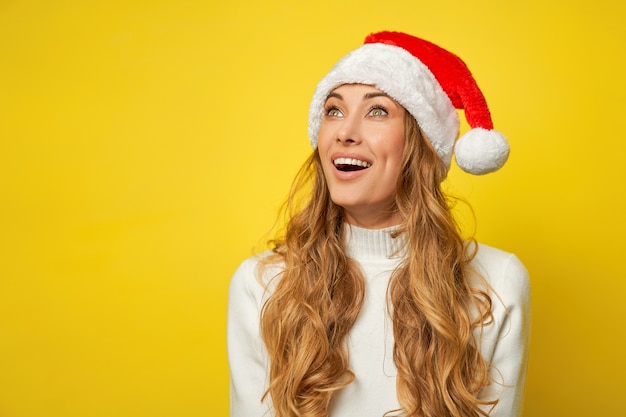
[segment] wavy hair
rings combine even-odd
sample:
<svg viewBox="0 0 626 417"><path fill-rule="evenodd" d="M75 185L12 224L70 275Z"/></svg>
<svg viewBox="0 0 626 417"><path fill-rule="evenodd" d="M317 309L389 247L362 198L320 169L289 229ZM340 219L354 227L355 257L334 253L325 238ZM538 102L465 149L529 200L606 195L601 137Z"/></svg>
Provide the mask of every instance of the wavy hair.
<svg viewBox="0 0 626 417"><path fill-rule="evenodd" d="M395 340L394 359L397 369L397 394L401 409L388 412L410 417L462 417L488 415L482 408L497 403L478 399L478 391L490 383L489 366L480 353L474 333L491 320L491 299L487 293L468 283L469 264L475 253L468 251L441 187L448 170L421 132L414 118L407 113L405 117L406 142L402 172L397 184L395 208L401 215L402 222L396 234L403 240L405 257L390 279L388 293ZM333 203L323 175L319 154L316 149L302 167L296 178L285 207L288 220L283 238L272 241L273 255L262 260L262 268L279 262L283 268L275 287L261 312L261 334L268 351L270 362L269 386L264 397L270 396L277 417L326 417L332 394L353 381L346 344L347 336L356 320L364 300L365 284L358 265L345 254L343 239L344 219L343 209ZM300 205L303 194L309 197Z"/></svg>

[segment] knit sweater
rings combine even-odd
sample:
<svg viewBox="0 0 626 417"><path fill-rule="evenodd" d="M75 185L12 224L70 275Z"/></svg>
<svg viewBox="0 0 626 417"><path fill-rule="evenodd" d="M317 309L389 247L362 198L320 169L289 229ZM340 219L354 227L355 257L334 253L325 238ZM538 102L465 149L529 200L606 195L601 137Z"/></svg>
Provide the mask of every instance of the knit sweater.
<svg viewBox="0 0 626 417"><path fill-rule="evenodd" d="M401 260L396 254L398 241L390 236L392 228L376 230L364 229L352 226L346 232L346 254L360 264L366 284L365 300L359 316L349 335L348 345L351 369L357 377L352 383L334 394L329 411L329 417L383 417L383 413L400 408L396 393L396 380L397 370L393 360L394 338L392 324L387 308L387 289L390 276ZM493 323L484 327L480 336L480 352L491 365L493 383L480 392L480 398L500 400L488 415L495 417L514 417L520 415L525 380L529 331L529 284L526 269L514 255L481 244L472 263L474 267L489 284L488 291L492 299ZM257 417L274 415L269 397L261 401L268 384L268 356L259 332L260 310L271 293L259 281L257 274L258 256L245 260L239 267L231 280L229 296L227 342L231 381L230 400L231 417Z"/></svg>

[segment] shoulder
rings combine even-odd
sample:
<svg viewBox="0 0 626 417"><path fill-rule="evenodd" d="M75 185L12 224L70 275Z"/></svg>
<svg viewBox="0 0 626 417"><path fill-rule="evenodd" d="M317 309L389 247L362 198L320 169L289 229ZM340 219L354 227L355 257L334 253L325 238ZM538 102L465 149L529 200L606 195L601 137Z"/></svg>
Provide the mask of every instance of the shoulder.
<svg viewBox="0 0 626 417"><path fill-rule="evenodd" d="M477 252L472 262L472 266L483 279L485 279L491 288L506 306L510 303L516 304L520 302L524 303L528 300L530 293L530 287L528 271L517 256L499 249L482 244L478 244Z"/></svg>
<svg viewBox="0 0 626 417"><path fill-rule="evenodd" d="M249 258L241 262L231 278L229 289L229 296L230 300L244 296L251 296L260 301L269 286L273 282L273 278L277 277L283 269L280 265L267 264L263 262L272 254L270 250Z"/></svg>
<svg viewBox="0 0 626 417"><path fill-rule="evenodd" d="M498 399L498 404L489 414L495 416L517 416L521 407L526 372L530 323L530 293L528 272L518 257L513 254L485 245L479 244L471 266L476 273L469 276L476 278L476 286L482 286L488 292L492 303L491 319L475 332L480 339L481 353L491 367L493 383L482 390L480 397L486 399Z"/></svg>

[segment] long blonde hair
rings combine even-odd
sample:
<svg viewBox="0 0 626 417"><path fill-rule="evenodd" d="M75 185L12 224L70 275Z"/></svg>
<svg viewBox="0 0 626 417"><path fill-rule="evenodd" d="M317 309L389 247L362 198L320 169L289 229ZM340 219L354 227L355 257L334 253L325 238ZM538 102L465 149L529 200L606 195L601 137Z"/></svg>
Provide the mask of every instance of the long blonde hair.
<svg viewBox="0 0 626 417"><path fill-rule="evenodd" d="M398 369L397 394L402 410L392 410L409 417L460 417L487 415L479 406L496 404L476 398L480 389L490 383L488 365L481 355L473 332L490 321L492 301L486 292L470 286L467 277L469 264L474 254L468 252L441 188L447 169L430 144L423 136L414 118L407 113L405 120L406 145L402 172L397 184L395 209L401 214L402 222L397 233L404 241L406 257L392 275L388 288L395 340L394 360ZM299 172L287 203L289 220L283 238L273 241L274 255L264 260L264 266L280 262L284 267L274 290L262 310L260 330L270 358L270 380L265 396L270 396L277 417L323 417L328 415L328 408L333 393L351 383L355 377L351 371L345 341L362 307L365 290L364 280L358 266L345 253L343 239L344 217L342 208L332 203L321 167L319 153L315 150ZM296 203L303 192L311 196L302 208Z"/></svg>

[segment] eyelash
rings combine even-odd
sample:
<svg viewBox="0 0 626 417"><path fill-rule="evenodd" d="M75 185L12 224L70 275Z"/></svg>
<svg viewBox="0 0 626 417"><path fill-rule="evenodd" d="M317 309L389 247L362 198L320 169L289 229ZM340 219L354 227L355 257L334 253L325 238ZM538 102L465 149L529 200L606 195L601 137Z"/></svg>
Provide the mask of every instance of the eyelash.
<svg viewBox="0 0 626 417"><path fill-rule="evenodd" d="M325 108L325 112L326 116L330 116L330 114L329 113L334 110L338 111L339 113L343 113L335 106L328 106Z"/></svg>
<svg viewBox="0 0 626 417"><path fill-rule="evenodd" d="M368 113L369 115L372 111L377 110L382 110L385 114L386 115L389 113L387 109L384 106L380 105L374 105L369 109Z"/></svg>
<svg viewBox="0 0 626 417"><path fill-rule="evenodd" d="M376 104L369 108L368 113L367 111L368 116L372 111L376 110L380 110L386 114L383 115L387 115L389 113L386 107L382 106L383 105ZM337 108L339 107L333 106L329 106L325 107L325 114L330 117L330 112L334 110L338 111L338 112L342 113L340 109Z"/></svg>

